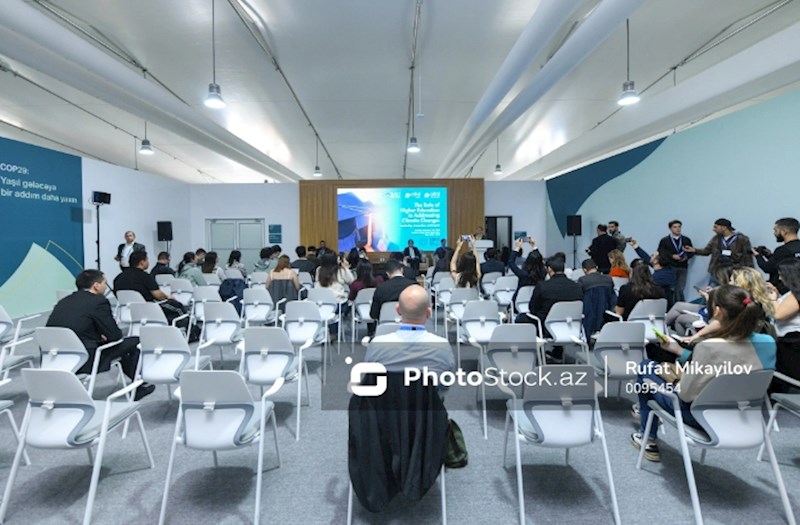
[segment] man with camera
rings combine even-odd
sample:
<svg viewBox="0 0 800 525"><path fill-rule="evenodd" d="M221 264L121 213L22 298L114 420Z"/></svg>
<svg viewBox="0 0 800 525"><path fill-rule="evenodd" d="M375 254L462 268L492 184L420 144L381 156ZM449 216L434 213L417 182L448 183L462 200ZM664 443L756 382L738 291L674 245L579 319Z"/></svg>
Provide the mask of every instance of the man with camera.
<svg viewBox="0 0 800 525"><path fill-rule="evenodd" d="M789 291L785 284L779 279L778 272L778 266L782 260L793 258L800 258L800 240L798 240L798 231L800 228L800 224L796 218L781 218L775 222L773 230L776 241L784 245L777 247L774 253L764 246L759 246L753 249L753 253L759 266L764 272L769 274L769 282L778 289L781 295Z"/></svg>

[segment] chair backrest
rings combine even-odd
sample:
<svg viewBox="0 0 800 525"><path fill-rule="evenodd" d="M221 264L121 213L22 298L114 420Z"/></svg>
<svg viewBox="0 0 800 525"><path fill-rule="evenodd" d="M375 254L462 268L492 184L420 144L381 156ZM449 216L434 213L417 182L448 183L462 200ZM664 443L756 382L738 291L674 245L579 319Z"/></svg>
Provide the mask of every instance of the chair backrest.
<svg viewBox="0 0 800 525"><path fill-rule="evenodd" d="M221 280L215 271L211 273L204 273L202 274L208 286L213 286L217 287L221 284Z"/></svg>
<svg viewBox="0 0 800 525"><path fill-rule="evenodd" d="M225 275L226 279L233 279L244 280L244 276L240 270L235 268L229 268L224 270Z"/></svg>
<svg viewBox="0 0 800 525"><path fill-rule="evenodd" d="M455 284L449 273L439 272L434 277L434 282L433 289L435 290L438 302L445 305L449 302L450 295L451 291L455 288ZM443 277L436 283L436 279L440 274L446 275Z"/></svg>
<svg viewBox="0 0 800 525"><path fill-rule="evenodd" d="M225 344L233 342L241 327L241 320L239 315L235 308L231 303L225 302L210 302L205 305L203 332L202 339L206 341L214 341L218 344Z"/></svg>
<svg viewBox="0 0 800 525"><path fill-rule="evenodd" d="M268 278L268 272L253 272L248 276L249 282L249 286L252 288L266 288L266 282Z"/></svg>
<svg viewBox="0 0 800 525"><path fill-rule="evenodd" d="M365 288L358 291L353 303L353 310L358 319L370 319L370 309L376 288Z"/></svg>
<svg viewBox="0 0 800 525"><path fill-rule="evenodd" d="M128 334L129 337L139 337L141 327L151 325L157 325L166 326L169 324L163 311L158 304L145 302L146 303L133 303L130 305L131 313L131 322Z"/></svg>
<svg viewBox="0 0 800 525"><path fill-rule="evenodd" d="M525 323L518 324L502 324L494 328L487 347L486 356L491 366L509 374L513 372L524 374L535 369L539 350L537 342L536 328L533 324Z"/></svg>
<svg viewBox="0 0 800 525"><path fill-rule="evenodd" d="M12 320L7 312L4 307L0 304L0 338L4 337L6 333L10 331L13 326Z"/></svg>
<svg viewBox="0 0 800 525"><path fill-rule="evenodd" d="M764 437L764 423L762 413L763 400L773 376L773 370L757 370L749 373L717 376L708 383L692 403L691 408L692 414L711 439L710 445L723 448L750 448L762 444Z"/></svg>
<svg viewBox="0 0 800 525"><path fill-rule="evenodd" d="M171 292L172 296L179 302L185 306L189 306L193 297L193 291L194 287L190 281L186 279L176 278L170 281Z"/></svg>
<svg viewBox="0 0 800 525"><path fill-rule="evenodd" d="M180 376L181 400L181 414L183 418L184 443L187 447L202 450L222 450L236 448L250 443L258 434L252 430L248 433L248 428L255 409L254 404L243 377L234 371L194 371L186 370Z"/></svg>
<svg viewBox="0 0 800 525"><path fill-rule="evenodd" d="M193 305L193 312L194 317L202 321L205 319L205 305L214 302L222 302L221 296L219 294L219 290L217 286L198 286L193 289L192 301Z"/></svg>
<svg viewBox="0 0 800 525"><path fill-rule="evenodd" d="M131 322L131 316L130 305L134 303L142 303L146 302L142 295L138 291L128 290L120 290L115 292L117 297L118 304L117 317L119 321L126 324Z"/></svg>
<svg viewBox="0 0 800 525"><path fill-rule="evenodd" d="M95 414L95 406L91 398L77 377L68 370L48 370L27 368L20 371L28 394L30 411L25 441L27 445L40 448L72 448L92 439L81 440L81 432Z"/></svg>
<svg viewBox="0 0 800 525"><path fill-rule="evenodd" d="M382 304L381 307L378 322L379 325L385 323L399 323L400 315L397 310L399 303L398 301L390 301Z"/></svg>
<svg viewBox="0 0 800 525"><path fill-rule="evenodd" d="M313 302L319 307L323 320L330 320L336 317L338 313L339 305L336 295L331 288L311 288L307 290L307 300Z"/></svg>
<svg viewBox="0 0 800 525"><path fill-rule="evenodd" d="M297 292L292 281L287 279L281 280L271 280L267 288L271 296L276 303L276 304L282 300L291 301L297 299Z"/></svg>
<svg viewBox="0 0 800 525"><path fill-rule="evenodd" d="M297 276L299 281L301 285L309 288L313 287L313 279L312 275L308 272L298 272Z"/></svg>
<svg viewBox="0 0 800 525"><path fill-rule="evenodd" d="M640 321L646 324L645 336L649 342L659 342L652 329L653 327L662 332L666 332L665 322L667 307L667 299L645 299L639 301L634 307L628 317L628 321Z"/></svg>
<svg viewBox="0 0 800 525"><path fill-rule="evenodd" d="M268 290L262 287L256 288L248 288L244 290L242 306L242 319L248 322L267 322L274 308L274 302Z"/></svg>
<svg viewBox="0 0 800 525"><path fill-rule="evenodd" d="M537 368L537 387L526 388L522 405L523 410L534 430L534 434L525 433L525 437L536 444L547 447L570 448L590 443L594 437L594 412L596 405L594 371L593 367L585 365L548 365Z"/></svg>
<svg viewBox="0 0 800 525"><path fill-rule="evenodd" d="M389 334L397 332L400 328L401 324L397 322L388 322L377 325L375 332L375 337Z"/></svg>
<svg viewBox="0 0 800 525"><path fill-rule="evenodd" d="M639 364L645 357L645 325L641 322L628 322L609 322L603 326L595 342L593 353L598 364L605 372L607 376L616 378L631 377L636 377L636 371L631 372L628 368L628 363Z"/></svg>
<svg viewBox="0 0 800 525"><path fill-rule="evenodd" d="M573 343L573 336L582 339L583 329L582 331L583 301L563 301L554 304L548 314L544 322L545 326L552 337L554 342L568 343L569 344Z"/></svg>
<svg viewBox="0 0 800 525"><path fill-rule="evenodd" d="M517 292L517 296L515 302L515 310L522 313L527 313L529 310L529 304L532 297L533 291L535 287L534 285L527 285L520 288Z"/></svg>
<svg viewBox="0 0 800 525"><path fill-rule="evenodd" d="M192 352L179 328L171 326L149 326L142 326L139 334L141 351L140 356L140 372L143 380L150 383L162 384L178 382L181 373L190 361Z"/></svg>
<svg viewBox="0 0 800 525"><path fill-rule="evenodd" d="M41 368L51 370L65 370L74 373L82 367L89 359L89 354L82 342L71 329L59 327L37 327L35 331L35 338L41 350Z"/></svg>
<svg viewBox="0 0 800 525"><path fill-rule="evenodd" d="M488 272L490 273L483 274L480 281L482 286L485 293L489 295L493 294L495 288L495 284L498 279L503 276L503 272Z"/></svg>
<svg viewBox="0 0 800 525"><path fill-rule="evenodd" d="M461 320L461 324L468 335L477 341L482 344L489 342L494 330L500 323L498 312L498 304L493 300L474 300L466 303Z"/></svg>
<svg viewBox="0 0 800 525"><path fill-rule="evenodd" d="M159 286L165 285L169 285L176 279L174 275L166 273L164 274L158 274L154 276L156 281Z"/></svg>
<svg viewBox="0 0 800 525"><path fill-rule="evenodd" d="M291 340L294 345L303 344L308 340L316 338L324 325L319 309L315 303L307 301L300 301L294 300L286 303L286 307L284 321L284 327Z"/></svg>
<svg viewBox="0 0 800 525"><path fill-rule="evenodd" d="M513 296L517 289L518 285L518 278L515 274L510 276L503 276L497 279L494 284L494 290L492 294L493 298L499 305L504 306L510 305L513 299Z"/></svg>
<svg viewBox="0 0 800 525"><path fill-rule="evenodd" d="M57 302L61 300L75 292L75 290L59 289L60 290L56 290L56 296ZM2 337L2 334L0 334L0 337Z"/></svg>
<svg viewBox="0 0 800 525"><path fill-rule="evenodd" d="M479 296L478 288L453 288L450 292L450 296L447 305L447 309L453 317L460 320L463 315L465 306L468 302L478 300Z"/></svg>
<svg viewBox="0 0 800 525"><path fill-rule="evenodd" d="M620 288L624 285L629 283L629 279L628 278L620 277L612 277L612 279L615 291L618 293Z"/></svg>
<svg viewBox="0 0 800 525"><path fill-rule="evenodd" d="M249 327L244 332L244 349L241 362L241 371L246 381L260 385L272 384L280 377L284 377L293 365L295 353L293 345L286 331L277 327Z"/></svg>

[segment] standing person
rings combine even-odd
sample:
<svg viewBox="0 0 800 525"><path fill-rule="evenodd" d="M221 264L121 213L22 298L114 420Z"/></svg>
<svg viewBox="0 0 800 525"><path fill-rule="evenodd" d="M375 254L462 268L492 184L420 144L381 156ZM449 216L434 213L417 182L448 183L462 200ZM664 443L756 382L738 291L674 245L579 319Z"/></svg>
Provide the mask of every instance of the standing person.
<svg viewBox="0 0 800 525"><path fill-rule="evenodd" d="M317 250L317 256L321 258L324 254L328 252L333 253L333 251L327 248L325 240L320 240L319 246Z"/></svg>
<svg viewBox="0 0 800 525"><path fill-rule="evenodd" d="M408 263L413 270L418 273L422 256L420 251L414 244L414 240L408 240L408 244L403 252L403 256L407 259Z"/></svg>
<svg viewBox="0 0 800 525"><path fill-rule="evenodd" d="M600 272L607 274L610 270L611 265L608 256L611 251L615 249L617 245L616 240L608 235L608 227L604 224L599 224L596 230L597 236L593 239L591 245L586 251L595 262Z"/></svg>
<svg viewBox="0 0 800 525"><path fill-rule="evenodd" d="M733 370L738 369L735 365L752 366L752 370L775 369L776 355L776 342L770 335L754 333L763 313L760 306L742 288L725 284L715 290L709 308L713 316L720 324L719 330L711 337L696 344L691 354L695 367L690 368L674 383L671 390L678 394L680 407L673 407L672 397L664 392L668 382L654 372L655 362L645 359L638 368L649 372L639 374L637 382L641 387L645 378L659 384L660 388L642 388L639 397L640 430L630 436L630 441L636 449L646 446L644 457L650 461L661 461L657 442L658 418L654 420L645 442L644 430L651 409L647 403L652 399L668 411L681 410L684 423L694 428L701 428L691 412L691 404L707 384L716 376L712 373L702 373L708 367L727 365ZM684 348L672 340L660 344L662 349L679 357L684 356Z"/></svg>
<svg viewBox="0 0 800 525"><path fill-rule="evenodd" d="M695 254L686 251L684 247L692 247L692 240L682 234L682 222L676 219L669 222L668 226L671 233L661 239L658 246L658 252L662 266L671 268L675 276L675 302L685 301L685 289L688 271L688 261Z"/></svg>
<svg viewBox="0 0 800 525"><path fill-rule="evenodd" d="M207 286L207 283L196 263L197 260L195 252L190 251L185 253L177 269L177 277L183 279L189 280L193 286Z"/></svg>
<svg viewBox="0 0 800 525"><path fill-rule="evenodd" d="M742 266L753 266L752 246L747 236L735 230L728 219L721 218L714 222L712 229L715 234L709 241L705 248L699 249L692 246L685 246L684 251L704 256L711 255L708 267L708 272L713 278L719 265L724 263Z"/></svg>
<svg viewBox="0 0 800 525"><path fill-rule="evenodd" d="M232 250L229 256L228 263L227 261L226 269L234 269L239 271L245 279L247 276L247 270L245 266L241 261L241 257L242 255L240 250Z"/></svg>
<svg viewBox="0 0 800 525"><path fill-rule="evenodd" d="M607 222L607 231L608 235L614 239L616 243L616 249L624 253L627 243L626 238L619 230L619 225L618 221L612 220Z"/></svg>
<svg viewBox="0 0 800 525"><path fill-rule="evenodd" d="M103 272L91 269L82 271L77 277L75 283L78 290L63 299L56 304L47 321L46 326L68 328L74 332L82 342L89 354L89 360L75 373L82 374L91 374L95 354L98 347L110 342L122 339L121 343L102 351L98 371L108 371L114 359L119 358L123 371L133 382L139 357L138 338L129 338L123 339L123 335L114 319L109 302L105 297L107 282ZM156 386L144 383L136 389L135 400L138 400L154 391Z"/></svg>
<svg viewBox="0 0 800 525"><path fill-rule="evenodd" d="M175 270L170 267L170 253L162 251L158 255L157 263L151 271L151 275L157 275L164 274L175 275Z"/></svg>
<svg viewBox="0 0 800 525"><path fill-rule="evenodd" d="M790 290L779 277L778 268L781 262L787 259L800 258L800 240L798 240L798 229L800 229L800 224L797 219L791 218L782 218L775 222L773 230L776 241L784 245L777 247L774 253L765 247L760 247L753 250L758 265L764 272L769 274L769 281L782 295Z"/></svg>
<svg viewBox="0 0 800 525"><path fill-rule="evenodd" d="M479 226L475 229L474 235L473 233L473 241L478 240L483 240L484 238L484 231L483 227Z"/></svg>
<svg viewBox="0 0 800 525"><path fill-rule="evenodd" d="M120 271L129 266L128 260L131 254L135 251L145 251L145 245L135 242L136 234L132 231L128 231L124 233L125 243L119 244L115 261L119 262Z"/></svg>

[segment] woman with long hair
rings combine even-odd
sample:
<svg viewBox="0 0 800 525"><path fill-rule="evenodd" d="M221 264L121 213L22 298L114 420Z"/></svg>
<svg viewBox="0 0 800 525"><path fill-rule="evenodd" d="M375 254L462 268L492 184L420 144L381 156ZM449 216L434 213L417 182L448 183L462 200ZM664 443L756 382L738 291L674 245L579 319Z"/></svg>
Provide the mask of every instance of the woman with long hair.
<svg viewBox="0 0 800 525"><path fill-rule="evenodd" d="M628 265L622 251L616 249L609 252L608 256L611 266L609 276L613 277L630 278L631 269Z"/></svg>
<svg viewBox="0 0 800 525"><path fill-rule="evenodd" d="M347 301L349 296L349 286L353 281L353 275L349 268L349 264L346 259L340 259L337 254L327 250L320 258L320 265L317 269L316 274L316 287L329 288L334 292L337 301L340 305L340 318L349 313L350 305ZM328 326L331 336L335 335L338 330L338 323L330 323Z"/></svg>
<svg viewBox="0 0 800 525"><path fill-rule="evenodd" d="M189 251L184 254L182 260L179 264L177 270L177 278L189 280L194 286L206 286L207 282L202 274L201 270L196 265L196 253Z"/></svg>
<svg viewBox="0 0 800 525"><path fill-rule="evenodd" d="M215 274L221 281L225 280L225 276L224 272L218 265L218 253L214 251L211 251L206 254L205 259L201 267L202 273L207 274Z"/></svg>
<svg viewBox="0 0 800 525"><path fill-rule="evenodd" d="M736 364L754 370L775 368L776 358L776 342L770 335L756 333L760 320L765 316L762 308L744 289L731 285L723 285L715 289L708 305L713 317L719 324L719 328L713 335L703 339L693 347L690 355L694 365L676 379L670 378L671 386L662 376L667 374L662 370L661 375L654 373L658 369L653 361L645 360L641 363L637 383L641 386L645 378L654 382L662 389L641 387L639 396L640 414L640 431L631 435L631 442L637 449L642 446L645 427L650 410L647 401L654 400L660 405L670 411L674 408L681 410L684 423L697 428L701 428L690 411L692 402L716 375L702 372L709 366L729 366L731 370L737 370ZM661 461L657 441L658 420L652 424L645 448L645 458L651 461ZM686 350L671 339L661 344L664 350L685 359ZM664 388L678 393L680 407L673 407L672 398L664 392Z"/></svg>
<svg viewBox="0 0 800 525"><path fill-rule="evenodd" d="M297 275L291 267L290 257L281 254L277 261L276 267L271 271L269 273L265 284L268 288L271 281L291 281L294 286L295 291L300 289L301 286Z"/></svg>
<svg viewBox="0 0 800 525"><path fill-rule="evenodd" d="M373 266L368 260L360 259L356 267L356 278L350 283L349 292L349 300L354 301L359 291L368 288L375 288L384 282L382 276L373 276Z"/></svg>
<svg viewBox="0 0 800 525"><path fill-rule="evenodd" d="M516 259L522 255L522 250L523 240L520 236L515 242L514 249L510 253L508 264L508 268L518 277L518 289L524 286L531 285L535 285L544 280L547 274L543 258L535 242L531 237L528 241L532 249L531 250L523 263L521 267L517 266Z"/></svg>
<svg viewBox="0 0 800 525"><path fill-rule="evenodd" d="M470 235L466 244L463 239L459 239L456 249L450 264L450 272L456 287L463 288L470 288L478 286L481 274L479 261L475 244L475 238ZM470 244L472 248L471 252L467 250Z"/></svg>
<svg viewBox="0 0 800 525"><path fill-rule="evenodd" d="M800 259L790 258L778 263L778 276L781 281L789 290L786 294L780 295L777 289L770 284L767 285L769 289L769 296L775 308L774 315L778 349L777 356L776 371L800 381ZM787 383L779 379L773 379L770 392L787 392L791 389Z"/></svg>
<svg viewBox="0 0 800 525"><path fill-rule="evenodd" d="M245 265L241 263L241 251L237 250L232 250L229 256L227 266L226 264L226 269L233 269L238 270L246 279L247 271Z"/></svg>
<svg viewBox="0 0 800 525"><path fill-rule="evenodd" d="M665 298L665 294L663 288L655 284L651 274L649 266L645 264L639 264L633 270L630 276L630 281L620 288L617 303L615 310L617 314L622 316L623 320L627 320L636 303L644 299L656 299Z"/></svg>

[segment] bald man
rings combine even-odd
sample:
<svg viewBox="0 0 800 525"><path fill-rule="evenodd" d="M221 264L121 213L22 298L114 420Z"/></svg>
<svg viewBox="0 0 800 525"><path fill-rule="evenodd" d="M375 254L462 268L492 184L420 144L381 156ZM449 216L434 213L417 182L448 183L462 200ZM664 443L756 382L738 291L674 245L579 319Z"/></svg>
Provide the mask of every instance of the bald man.
<svg viewBox="0 0 800 525"><path fill-rule="evenodd" d="M425 368L438 373L454 370L455 363L452 348L447 340L426 330L426 324L432 313L427 292L420 286L409 286L402 291L399 297L397 311L401 317L401 323L397 332L375 337L368 347L365 360L371 362L378 362L384 365L389 372L401 372L407 367Z"/></svg>

